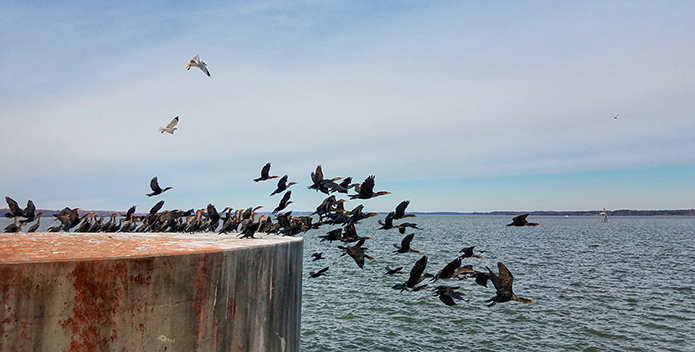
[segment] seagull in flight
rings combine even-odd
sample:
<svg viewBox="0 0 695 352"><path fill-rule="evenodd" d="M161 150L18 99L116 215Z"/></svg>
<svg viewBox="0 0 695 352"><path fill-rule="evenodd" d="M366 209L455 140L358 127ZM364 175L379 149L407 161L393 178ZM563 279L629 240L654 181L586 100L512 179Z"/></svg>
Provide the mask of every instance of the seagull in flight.
<svg viewBox="0 0 695 352"><path fill-rule="evenodd" d="M166 132L171 134L173 135L175 130L178 128L174 127L178 124L179 120L179 116L177 116L165 127L160 127L159 130L162 133Z"/></svg>
<svg viewBox="0 0 695 352"><path fill-rule="evenodd" d="M617 114L612 117L617 120L619 115L620 114Z"/></svg>
<svg viewBox="0 0 695 352"><path fill-rule="evenodd" d="M197 67L201 69L209 78L210 74L207 68L207 66L205 62L201 60L200 59L199 55L196 55L196 56L192 58L186 66L187 71L188 70L192 67Z"/></svg>

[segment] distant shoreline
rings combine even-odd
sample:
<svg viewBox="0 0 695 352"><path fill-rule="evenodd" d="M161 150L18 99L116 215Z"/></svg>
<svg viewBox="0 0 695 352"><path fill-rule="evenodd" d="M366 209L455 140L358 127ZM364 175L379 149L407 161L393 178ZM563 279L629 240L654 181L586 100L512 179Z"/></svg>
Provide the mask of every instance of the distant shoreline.
<svg viewBox="0 0 695 352"><path fill-rule="evenodd" d="M535 216L599 216L600 210L588 210L584 211L501 211L479 212L407 212L418 215L487 215L512 216L528 213ZM606 210L607 216L695 216L695 209L663 210L639 210L621 209L619 210ZM125 211L102 210L80 210L80 214L95 212L99 216L109 216L114 213L121 214L125 214ZM36 213L43 212L45 216L51 216L61 211L59 210L36 209ZM312 211L292 211L296 215L310 215ZM10 209L4 208L0 208L0 218ZM377 212L386 215L389 212ZM258 212L261 214L267 214L263 212Z"/></svg>

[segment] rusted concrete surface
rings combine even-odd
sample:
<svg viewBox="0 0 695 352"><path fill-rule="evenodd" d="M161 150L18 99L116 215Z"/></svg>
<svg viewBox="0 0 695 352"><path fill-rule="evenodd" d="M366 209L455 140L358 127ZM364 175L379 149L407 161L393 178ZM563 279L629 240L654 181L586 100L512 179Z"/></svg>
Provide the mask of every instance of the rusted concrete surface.
<svg viewBox="0 0 695 352"><path fill-rule="evenodd" d="M299 351L302 266L302 238L257 235L260 239L240 240L232 236L212 234L116 234L20 233L16 234L0 234L0 351L56 351L75 352L98 351Z"/></svg>

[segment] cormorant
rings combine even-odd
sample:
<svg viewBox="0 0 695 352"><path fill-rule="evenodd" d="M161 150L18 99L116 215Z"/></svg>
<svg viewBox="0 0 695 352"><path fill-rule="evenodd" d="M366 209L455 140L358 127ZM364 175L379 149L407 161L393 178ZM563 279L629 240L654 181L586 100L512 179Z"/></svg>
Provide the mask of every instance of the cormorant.
<svg viewBox="0 0 695 352"><path fill-rule="evenodd" d="M291 186L295 184L297 184L297 182L293 182L287 183L288 175L284 175L283 177L279 179L276 190L275 190L269 195L272 196L275 194L280 193L286 190Z"/></svg>
<svg viewBox="0 0 695 352"><path fill-rule="evenodd" d="M410 248L410 244L414 236L414 233L411 233L403 238L400 246L396 244L392 244L398 249L394 252L401 253L413 252L416 253L421 253L420 251L414 250Z"/></svg>
<svg viewBox="0 0 695 352"><path fill-rule="evenodd" d="M174 188L172 187L167 187L163 189L159 186L157 176L156 176L151 179L150 186L153 192L145 195L149 197L155 196L160 194L168 190Z"/></svg>
<svg viewBox="0 0 695 352"><path fill-rule="evenodd" d="M363 183L360 184L358 193L350 196L350 199L368 199L373 198L378 196L390 194L390 192L384 191L375 192L373 191L375 184L375 175L370 175L365 179Z"/></svg>
<svg viewBox="0 0 695 352"><path fill-rule="evenodd" d="M468 296L455 290L460 287L442 286L437 286L434 291L433 295L438 296L441 301L445 304L450 306L455 305L454 299L464 300L463 296Z"/></svg>
<svg viewBox="0 0 695 352"><path fill-rule="evenodd" d="M508 226L519 226L517 227L524 226L540 226L540 224L538 223L532 223L527 221L527 217L531 214L528 213L520 215L513 217L512 222L512 223L505 225Z"/></svg>
<svg viewBox="0 0 695 352"><path fill-rule="evenodd" d="M276 178L280 177L276 175L272 176L269 175L271 164L269 161L262 169L261 171L261 175L260 177L253 180L255 182L263 181Z"/></svg>
<svg viewBox="0 0 695 352"><path fill-rule="evenodd" d="M279 204L272 212L272 214L275 214L284 209L291 203L290 199L291 195L291 191L289 189L283 196Z"/></svg>
<svg viewBox="0 0 695 352"><path fill-rule="evenodd" d="M396 206L395 212L393 218L394 220L399 219L406 217L414 217L417 215L413 214L405 214L405 210L409 204L410 202L409 200L405 200L398 204L397 208Z"/></svg>
<svg viewBox="0 0 695 352"><path fill-rule="evenodd" d="M315 278L324 275L325 277L326 273L326 272L329 268L330 267L326 267L316 272L312 271L309 274L310 278Z"/></svg>
<svg viewBox="0 0 695 352"><path fill-rule="evenodd" d="M387 266L386 267L386 273L387 275L402 274L402 271L403 267L398 267L394 269L392 269Z"/></svg>
<svg viewBox="0 0 695 352"><path fill-rule="evenodd" d="M524 298L516 296L513 292L512 286L514 277L508 269L500 262L498 262L499 275L496 274L488 268L490 279L495 287L497 295L486 301L491 303L487 306L492 306L496 304L513 300L525 303L535 303L534 301Z"/></svg>

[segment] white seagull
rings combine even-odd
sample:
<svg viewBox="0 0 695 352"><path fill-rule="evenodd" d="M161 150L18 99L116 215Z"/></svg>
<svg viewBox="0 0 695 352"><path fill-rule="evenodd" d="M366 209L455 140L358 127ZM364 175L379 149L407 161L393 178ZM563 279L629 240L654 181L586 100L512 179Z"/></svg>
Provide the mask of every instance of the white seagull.
<svg viewBox="0 0 695 352"><path fill-rule="evenodd" d="M177 116L165 127L160 127L159 130L162 133L166 132L171 134L173 135L175 130L177 130L177 128L175 127L178 123L179 119L179 116Z"/></svg>
<svg viewBox="0 0 695 352"><path fill-rule="evenodd" d="M207 66L205 62L201 60L200 59L199 55L196 55L196 56L192 58L186 66L187 71L188 70L192 67L198 67L210 78L210 74L207 68Z"/></svg>

